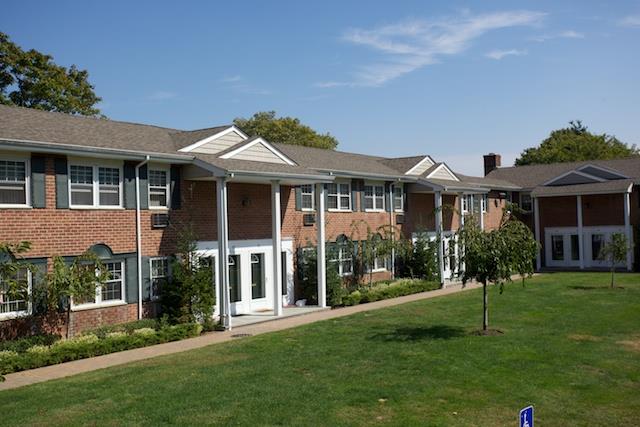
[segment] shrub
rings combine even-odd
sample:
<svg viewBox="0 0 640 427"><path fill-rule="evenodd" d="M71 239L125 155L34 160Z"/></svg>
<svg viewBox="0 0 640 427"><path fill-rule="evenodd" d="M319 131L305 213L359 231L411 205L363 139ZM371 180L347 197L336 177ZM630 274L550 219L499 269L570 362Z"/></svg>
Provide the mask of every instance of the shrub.
<svg viewBox="0 0 640 427"><path fill-rule="evenodd" d="M438 282L434 282L422 280L401 280L396 282L380 282L371 287L364 287L349 294L343 300L343 305L355 305L361 303L371 302L408 295L421 292L438 289L440 286Z"/></svg>
<svg viewBox="0 0 640 427"><path fill-rule="evenodd" d="M0 352L5 351L11 351L19 353L26 351L29 348L36 345L50 345L59 340L60 340L60 336L56 335L45 334L43 335L36 335L17 339L8 341L0 342Z"/></svg>

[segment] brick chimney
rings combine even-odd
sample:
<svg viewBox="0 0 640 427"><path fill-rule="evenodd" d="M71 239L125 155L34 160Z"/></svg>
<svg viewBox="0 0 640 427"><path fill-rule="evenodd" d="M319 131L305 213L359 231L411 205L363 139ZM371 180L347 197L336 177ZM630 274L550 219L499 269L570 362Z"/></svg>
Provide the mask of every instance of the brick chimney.
<svg viewBox="0 0 640 427"><path fill-rule="evenodd" d="M484 176L488 175L492 171L500 167L501 165L501 155L493 153L488 154L483 156L484 158Z"/></svg>

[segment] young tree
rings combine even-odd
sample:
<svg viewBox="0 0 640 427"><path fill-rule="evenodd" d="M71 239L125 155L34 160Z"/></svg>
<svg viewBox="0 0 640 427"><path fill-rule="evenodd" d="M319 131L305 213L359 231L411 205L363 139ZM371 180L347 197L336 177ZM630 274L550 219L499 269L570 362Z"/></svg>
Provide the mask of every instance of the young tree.
<svg viewBox="0 0 640 427"><path fill-rule="evenodd" d="M47 274L45 281L46 286L40 290L38 298L43 304L46 311L51 312L58 311L61 306L65 308L67 327L67 337L69 337L69 330L72 302L76 304L93 301L96 296L97 289L103 286L110 277L110 274L98 256L93 251L88 251L74 259L71 263L66 263L62 257L58 256L53 257L53 270Z"/></svg>
<svg viewBox="0 0 640 427"><path fill-rule="evenodd" d="M614 136L603 134L599 135L591 133L580 121L571 121L569 127L553 131L539 146L525 149L515 163L517 165L542 164L577 161L620 158L638 155L639 151L635 145L630 146L620 141Z"/></svg>
<svg viewBox="0 0 640 427"><path fill-rule="evenodd" d="M505 209L499 228L489 231L485 231L481 229L474 215L465 216L465 223L458 233L458 244L462 249L459 258L459 267L462 271L463 284L470 280L475 280L483 285L483 331L488 331L488 291L487 286L491 283L500 285L501 292L505 283L510 282L513 275L518 274L523 278L532 274L534 270L533 263L538 249L538 245L531 231L525 224L513 217Z"/></svg>
<svg viewBox="0 0 640 427"><path fill-rule="evenodd" d="M327 149L335 149L338 144L337 139L328 133L324 134L319 133L308 126L301 123L299 119L290 117L276 117L276 111L257 112L250 118L236 118L233 123L250 136L260 136L271 142L278 143L306 146Z"/></svg>
<svg viewBox="0 0 640 427"><path fill-rule="evenodd" d="M628 241L625 235L621 233L613 233L610 240L603 246L599 255L600 259L604 260L609 262L611 271L611 282L610 284L611 288L615 287L614 278L615 280L615 272L616 264L626 261L627 252L629 249Z"/></svg>
<svg viewBox="0 0 640 427"><path fill-rule="evenodd" d="M30 242L26 241L22 241L17 243L0 242L0 290L8 297L13 300L17 299L27 301L29 297L28 281L22 280L19 273L24 270L28 270L35 272L34 266L28 262L24 260L23 255L30 250L31 246Z"/></svg>
<svg viewBox="0 0 640 427"><path fill-rule="evenodd" d="M80 70L74 65L68 68L54 64L52 56L33 50L25 51L11 41L7 34L0 32L0 104L13 105L43 110L91 116L96 116L100 114L100 110L94 106L102 100L94 92L94 87L88 81L88 71Z"/></svg>

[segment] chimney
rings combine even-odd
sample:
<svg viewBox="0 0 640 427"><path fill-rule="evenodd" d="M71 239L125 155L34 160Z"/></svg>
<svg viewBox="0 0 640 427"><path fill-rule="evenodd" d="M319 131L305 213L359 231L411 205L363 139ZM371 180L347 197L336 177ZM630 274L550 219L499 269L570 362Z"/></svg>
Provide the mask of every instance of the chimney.
<svg viewBox="0 0 640 427"><path fill-rule="evenodd" d="M488 175L492 171L500 167L501 165L501 155L493 153L488 154L483 156L484 158L484 176Z"/></svg>

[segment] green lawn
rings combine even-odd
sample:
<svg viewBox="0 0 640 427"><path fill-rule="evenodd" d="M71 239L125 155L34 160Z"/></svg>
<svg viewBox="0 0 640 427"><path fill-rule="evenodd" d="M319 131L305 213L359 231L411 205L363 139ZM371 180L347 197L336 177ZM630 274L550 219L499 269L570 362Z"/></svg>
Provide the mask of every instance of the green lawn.
<svg viewBox="0 0 640 427"><path fill-rule="evenodd" d="M495 287L490 291L490 325L503 331L505 335L484 337L471 334L481 322L481 290L472 291L322 322L282 332L253 337L211 347L0 393L0 425L164 424L317 425L517 425L518 409L533 403L537 425L638 425L640 414L640 275L618 275L621 289L608 289L608 274L571 274L557 273L530 279L524 288L518 283L509 284L501 296Z"/></svg>

